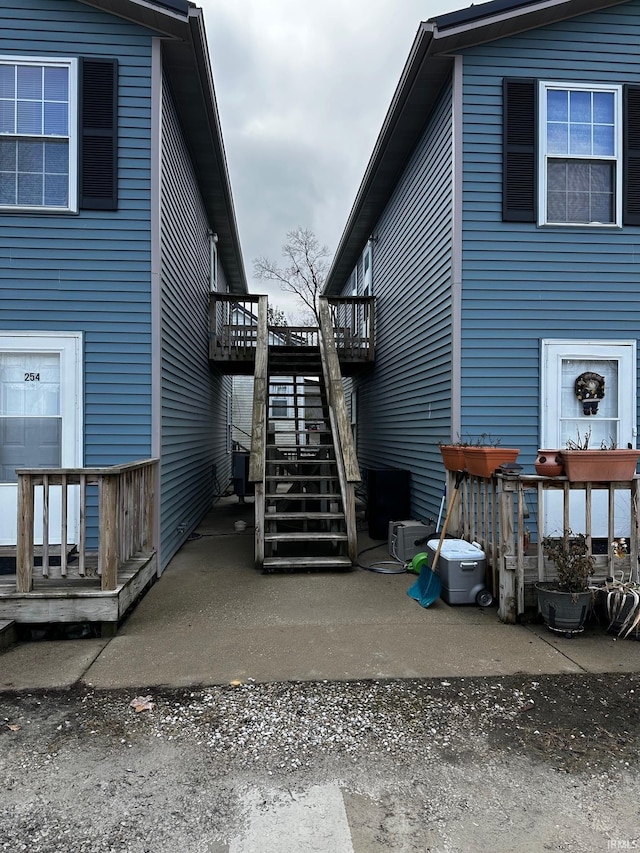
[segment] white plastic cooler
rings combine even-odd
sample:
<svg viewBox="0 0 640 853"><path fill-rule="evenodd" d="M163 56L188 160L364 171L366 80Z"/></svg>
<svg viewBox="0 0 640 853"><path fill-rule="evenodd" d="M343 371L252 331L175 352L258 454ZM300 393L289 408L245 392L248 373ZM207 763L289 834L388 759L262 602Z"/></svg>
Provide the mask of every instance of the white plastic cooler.
<svg viewBox="0 0 640 853"><path fill-rule="evenodd" d="M478 604L486 607L492 603L493 597L485 587L486 555L480 548L464 540L458 539L444 539L435 571L440 577L442 585L441 599L450 604ZM432 566L440 539L432 539L427 543L428 565Z"/></svg>

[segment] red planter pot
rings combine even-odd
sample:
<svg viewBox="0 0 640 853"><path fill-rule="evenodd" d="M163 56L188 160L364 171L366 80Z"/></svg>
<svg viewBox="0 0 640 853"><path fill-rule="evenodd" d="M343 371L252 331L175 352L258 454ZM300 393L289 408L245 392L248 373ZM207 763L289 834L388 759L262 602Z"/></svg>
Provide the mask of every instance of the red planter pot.
<svg viewBox="0 0 640 853"><path fill-rule="evenodd" d="M464 453L465 467L470 475L482 477L491 477L502 464L508 463L516 461L519 453L519 449L511 448L504 448L499 447L464 447Z"/></svg>
<svg viewBox="0 0 640 853"><path fill-rule="evenodd" d="M566 476L570 481L581 482L595 482L628 481L634 479L640 450L619 449L613 450L606 450L595 449L591 450L572 450L560 451Z"/></svg>
<svg viewBox="0 0 640 853"><path fill-rule="evenodd" d="M452 471L457 471L465 469L464 448L459 445L440 445L440 449L445 469Z"/></svg>

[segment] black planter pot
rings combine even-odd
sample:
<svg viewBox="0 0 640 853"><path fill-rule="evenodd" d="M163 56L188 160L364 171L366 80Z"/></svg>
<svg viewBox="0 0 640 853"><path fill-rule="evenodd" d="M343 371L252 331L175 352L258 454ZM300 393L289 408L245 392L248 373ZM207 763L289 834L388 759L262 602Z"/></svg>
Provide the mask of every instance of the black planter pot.
<svg viewBox="0 0 640 853"><path fill-rule="evenodd" d="M557 590L552 583L537 583L536 587L538 598L538 609L545 623L549 629L569 637L584 630L584 625L592 605L592 595L591 591L572 593Z"/></svg>
<svg viewBox="0 0 640 853"><path fill-rule="evenodd" d="M627 595L625 602L612 622L608 611L607 600L608 590L604 589L599 589L596 593L595 608L599 623L606 629L608 633L619 636L624 624L632 609L635 609L635 601L631 595ZM640 624L627 637L633 639L640 640ZM626 628L623 635L626 636Z"/></svg>

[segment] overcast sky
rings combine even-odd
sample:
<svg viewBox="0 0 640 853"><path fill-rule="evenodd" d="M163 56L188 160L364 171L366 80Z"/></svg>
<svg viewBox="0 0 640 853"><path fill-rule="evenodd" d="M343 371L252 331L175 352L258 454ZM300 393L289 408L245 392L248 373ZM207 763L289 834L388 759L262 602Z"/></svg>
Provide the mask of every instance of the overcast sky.
<svg viewBox="0 0 640 853"><path fill-rule="evenodd" d="M203 8L247 278L251 293L266 292L289 313L293 308L279 288L253 279L253 260L259 256L280 259L287 232L299 225L312 229L322 243L335 250L420 22L436 15L470 5L469 0L217 0L197 0Z"/></svg>

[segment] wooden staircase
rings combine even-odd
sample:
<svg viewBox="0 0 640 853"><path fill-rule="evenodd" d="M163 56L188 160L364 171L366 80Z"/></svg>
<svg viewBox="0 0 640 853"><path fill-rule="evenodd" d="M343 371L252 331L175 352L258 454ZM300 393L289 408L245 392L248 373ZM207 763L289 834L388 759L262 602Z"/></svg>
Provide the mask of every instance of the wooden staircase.
<svg viewBox="0 0 640 853"><path fill-rule="evenodd" d="M352 568L347 552L346 522L327 399L321 369L319 348L307 349L303 353L270 351L267 411L266 475L264 532L265 546L264 571L323 568ZM281 404L286 400L286 415Z"/></svg>
<svg viewBox="0 0 640 853"><path fill-rule="evenodd" d="M256 354L252 448L250 462L250 479L255 483L256 541L256 566L265 572L280 572L351 569L356 560L357 542L355 515L354 484L359 478L333 336L328 342L320 327L317 345L287 346L270 344L266 331L262 343L259 330Z"/></svg>

